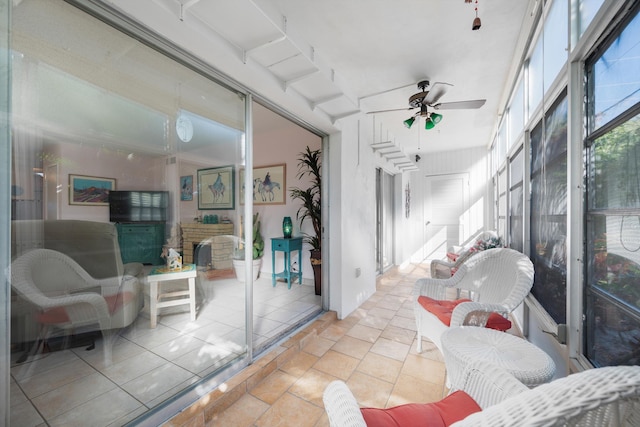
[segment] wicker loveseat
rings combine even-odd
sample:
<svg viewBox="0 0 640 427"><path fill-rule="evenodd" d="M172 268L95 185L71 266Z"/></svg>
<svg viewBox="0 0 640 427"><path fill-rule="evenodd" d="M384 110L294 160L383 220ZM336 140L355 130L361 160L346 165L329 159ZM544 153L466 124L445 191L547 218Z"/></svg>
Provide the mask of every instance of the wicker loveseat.
<svg viewBox="0 0 640 427"><path fill-rule="evenodd" d="M477 361L469 365L465 371L462 392L468 401L463 409L459 404L460 394L454 404L444 404L453 394L442 400L439 409L428 418L420 415L425 413L425 407L433 404L415 403L385 409L361 408L346 384L339 380L331 382L324 391L323 400L331 427L369 427L382 425L391 426L414 427L418 426L489 427L586 426L640 426L640 366L620 366L591 369L564 377L531 389L521 383L501 367Z"/></svg>

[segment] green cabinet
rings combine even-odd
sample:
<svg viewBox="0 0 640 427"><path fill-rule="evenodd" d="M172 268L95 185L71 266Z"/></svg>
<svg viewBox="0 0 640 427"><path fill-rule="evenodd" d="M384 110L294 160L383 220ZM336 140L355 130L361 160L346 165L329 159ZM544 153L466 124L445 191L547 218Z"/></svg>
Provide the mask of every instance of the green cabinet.
<svg viewBox="0 0 640 427"><path fill-rule="evenodd" d="M119 244L123 263L137 262L154 265L163 264L164 260L160 257L165 239L165 223L116 223Z"/></svg>

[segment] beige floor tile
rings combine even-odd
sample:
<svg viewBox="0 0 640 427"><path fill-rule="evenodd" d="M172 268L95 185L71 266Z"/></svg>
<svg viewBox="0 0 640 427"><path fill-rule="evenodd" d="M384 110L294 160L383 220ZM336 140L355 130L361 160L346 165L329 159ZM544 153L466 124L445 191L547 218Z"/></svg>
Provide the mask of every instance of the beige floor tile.
<svg viewBox="0 0 640 427"><path fill-rule="evenodd" d="M393 318L396 314L396 310L390 310L385 308L377 307L373 307L375 308L370 309L368 313L369 316L371 316L383 318L389 320Z"/></svg>
<svg viewBox="0 0 640 427"><path fill-rule="evenodd" d="M335 343L334 341L324 338L318 337L312 340L304 347L304 351L318 357L322 357Z"/></svg>
<svg viewBox="0 0 640 427"><path fill-rule="evenodd" d="M417 338L411 346L410 354L418 355L421 357L441 362L444 362L444 358L442 354L435 344L425 338L422 338L422 352L420 353L417 352Z"/></svg>
<svg viewBox="0 0 640 427"><path fill-rule="evenodd" d="M399 316L396 316L388 323L392 326L398 327L412 331L416 331L417 330L415 318L411 318Z"/></svg>
<svg viewBox="0 0 640 427"><path fill-rule="evenodd" d="M359 321L358 325L371 327L376 329L383 330L386 328L390 321L389 319L384 318L376 316L369 315Z"/></svg>
<svg viewBox="0 0 640 427"><path fill-rule="evenodd" d="M355 372L347 382L347 385L352 392L361 407L369 407L384 408L394 387L393 383L390 383L360 372Z"/></svg>
<svg viewBox="0 0 640 427"><path fill-rule="evenodd" d="M444 396L443 391L445 387L441 384L435 384L428 381L419 379L413 376L401 374L396 382L388 402L387 407L395 406L408 403L418 403L435 402L441 400Z"/></svg>
<svg viewBox="0 0 640 427"><path fill-rule="evenodd" d="M347 335L356 338L369 342L373 343L377 340L381 333L381 330L367 326L357 324L350 329L347 333Z"/></svg>
<svg viewBox="0 0 640 427"><path fill-rule="evenodd" d="M254 426L257 419L270 409L270 405L259 399L247 393L226 410L220 413L217 413L207 425L209 427L226 427L230 426L239 427L249 427Z"/></svg>
<svg viewBox="0 0 640 427"><path fill-rule="evenodd" d="M385 328L381 334L381 338L385 338L393 341L409 345L413 344L416 334L414 331L409 330L395 326L390 325Z"/></svg>
<svg viewBox="0 0 640 427"><path fill-rule="evenodd" d="M254 424L258 427L313 427L323 415L324 411L322 406L317 406L299 397L286 392L282 397L263 414Z"/></svg>
<svg viewBox="0 0 640 427"><path fill-rule="evenodd" d="M382 355L400 361L404 361L410 349L410 345L397 342L390 340L386 338L379 338L372 347L370 351L374 353Z"/></svg>
<svg viewBox="0 0 640 427"><path fill-rule="evenodd" d="M319 360L319 357L313 355L309 353L303 351L298 353L290 360L282 366L279 369L289 374L299 378Z"/></svg>
<svg viewBox="0 0 640 427"><path fill-rule="evenodd" d="M280 370L277 370L271 374L264 380L251 390L250 393L257 398L271 405L279 398L294 384L297 379L298 378Z"/></svg>
<svg viewBox="0 0 640 427"><path fill-rule="evenodd" d="M330 350L321 358L318 361L314 366L314 368L320 371L344 380L348 379L356 368L360 362L360 359L353 357L347 355L336 351Z"/></svg>
<svg viewBox="0 0 640 427"><path fill-rule="evenodd" d="M444 384L446 373L445 363L421 357L417 355L409 354L404 363L401 373L407 375L413 376L420 379L435 383Z"/></svg>
<svg viewBox="0 0 640 427"><path fill-rule="evenodd" d="M406 298L404 297L395 296L387 294L384 299L377 303L375 307L383 308L395 311L399 310L402 306Z"/></svg>
<svg viewBox="0 0 640 427"><path fill-rule="evenodd" d="M397 379L402 369L403 363L399 361L380 355L373 353L368 353L357 367L356 371L366 374L372 377L380 379L387 382L394 383Z"/></svg>
<svg viewBox="0 0 640 427"><path fill-rule="evenodd" d="M347 336L343 336L332 348L332 350L360 359L364 357L370 349L372 345L370 342L364 341L353 337Z"/></svg>
<svg viewBox="0 0 640 427"><path fill-rule="evenodd" d="M324 407L322 397L324 390L329 383L337 379L338 378L315 369L310 369L289 389L289 393L307 401L319 407Z"/></svg>
<svg viewBox="0 0 640 427"><path fill-rule="evenodd" d="M412 306L408 307L403 306L403 307L396 312L396 315L402 317L416 321L415 320L415 315Z"/></svg>
<svg viewBox="0 0 640 427"><path fill-rule="evenodd" d="M332 324L319 334L322 337L334 341L338 341L344 336L351 326L347 327L348 326L339 326L336 324Z"/></svg>

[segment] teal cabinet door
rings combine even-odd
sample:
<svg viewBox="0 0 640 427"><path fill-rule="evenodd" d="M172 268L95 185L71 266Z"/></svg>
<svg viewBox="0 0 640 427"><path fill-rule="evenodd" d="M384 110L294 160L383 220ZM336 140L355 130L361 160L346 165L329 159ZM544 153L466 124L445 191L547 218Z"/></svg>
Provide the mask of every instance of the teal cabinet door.
<svg viewBox="0 0 640 427"><path fill-rule="evenodd" d="M160 257L164 243L165 223L129 223L125 224L119 223L116 226L118 233L118 239L123 263L137 262L154 265L163 264L164 260Z"/></svg>

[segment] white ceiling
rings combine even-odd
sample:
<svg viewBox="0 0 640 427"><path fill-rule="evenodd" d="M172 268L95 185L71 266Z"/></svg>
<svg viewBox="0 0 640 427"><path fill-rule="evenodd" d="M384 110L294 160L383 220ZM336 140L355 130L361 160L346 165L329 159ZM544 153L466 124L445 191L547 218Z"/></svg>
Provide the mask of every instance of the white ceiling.
<svg viewBox="0 0 640 427"><path fill-rule="evenodd" d="M530 27L534 8L539 6L537 0L479 0L470 4L462 0L190 0L106 0L210 63L221 71L319 130L329 133L341 128L341 118L383 109L408 108L408 97L418 91L417 82L424 79L453 84L440 102L486 99L486 104L478 110L442 110L443 120L432 130L426 131L422 120L408 130L401 123L416 110L375 114L376 129L384 129L386 139L391 139L408 153L461 149L489 145L508 90L506 85L520 59L513 54L520 51ZM478 31L471 31L476 6L483 25Z"/></svg>

